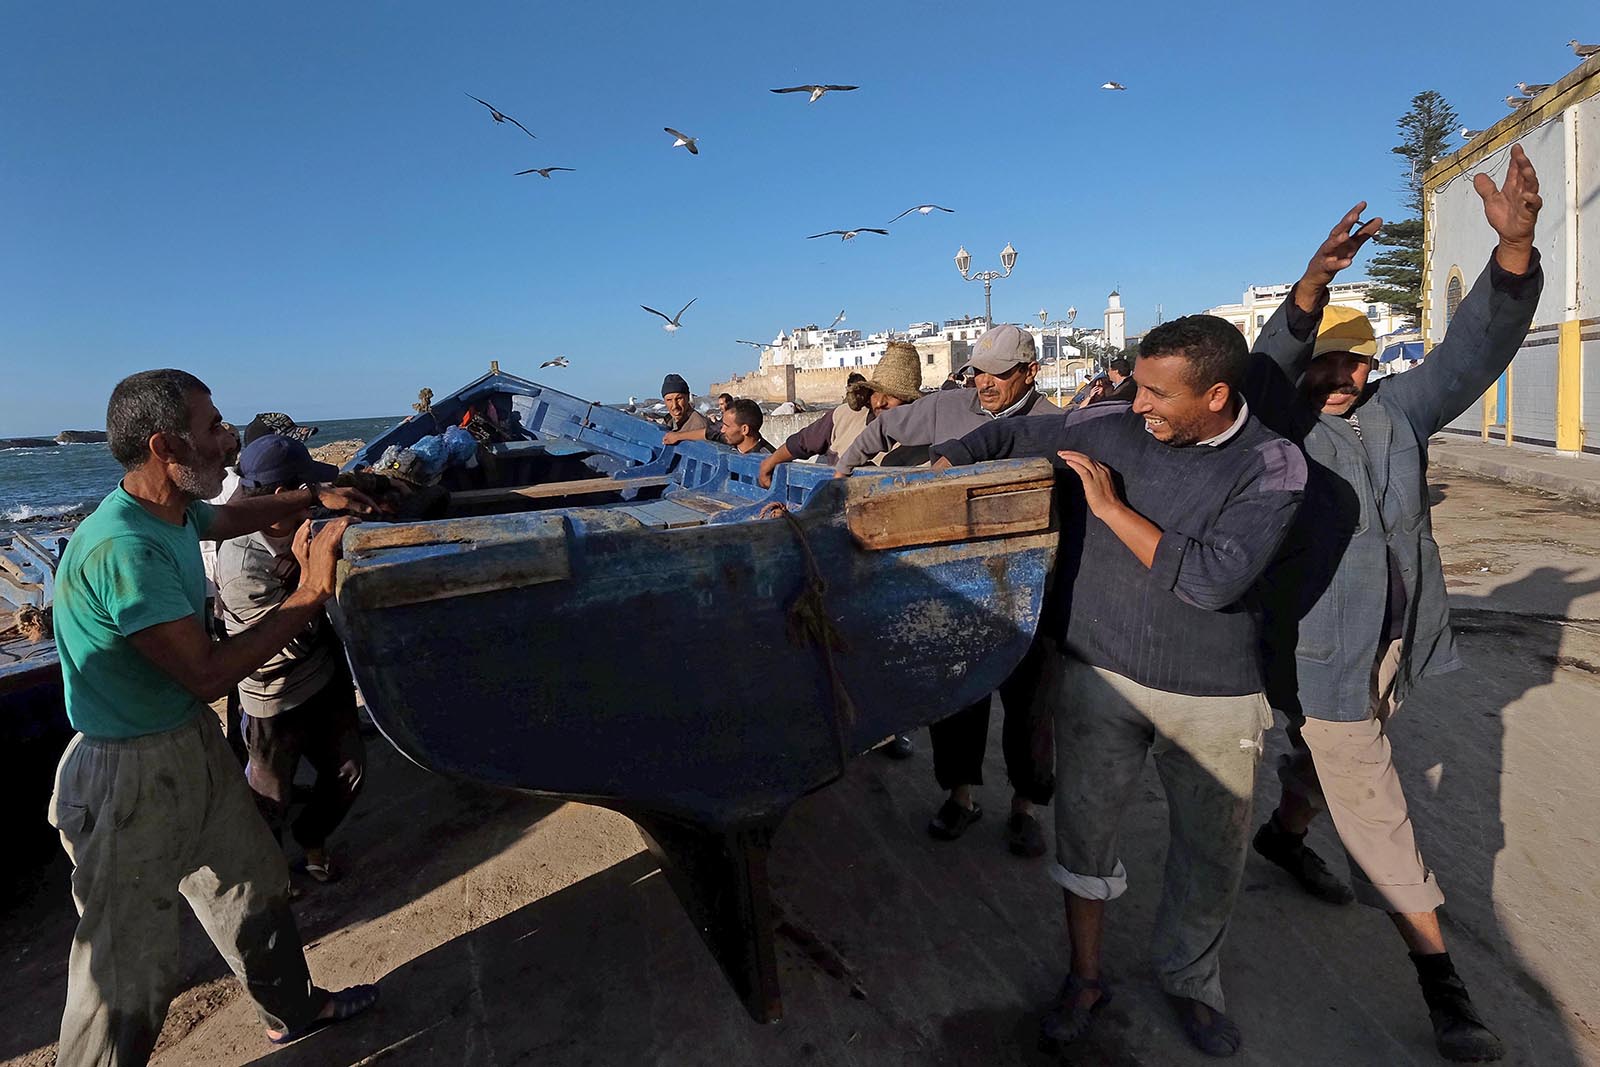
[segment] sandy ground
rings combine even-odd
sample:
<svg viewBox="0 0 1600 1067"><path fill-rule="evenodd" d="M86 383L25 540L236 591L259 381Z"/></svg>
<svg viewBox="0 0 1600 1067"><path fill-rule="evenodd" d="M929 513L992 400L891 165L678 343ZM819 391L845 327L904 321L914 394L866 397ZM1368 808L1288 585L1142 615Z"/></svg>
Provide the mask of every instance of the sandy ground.
<svg viewBox="0 0 1600 1067"><path fill-rule="evenodd" d="M191 922L184 950L189 987L175 1003L155 1062L160 1065L509 1064L1034 1064L1052 1062L1033 1050L1036 1019L1064 970L1059 895L1036 862L1006 854L999 834L1006 800L996 719L983 799L990 814L957 844L931 842L922 827L938 801L923 733L913 760L858 759L844 780L799 804L779 835L772 864L777 896L792 922L822 942L822 953L780 940L787 1018L768 1028L749 1023L626 820L608 812L451 783L412 767L374 738L368 790L338 838L354 872L335 886L310 886L297 908L315 977L328 986L383 978L385 1000L373 1014L284 1050L272 1050L222 964ZM1600 512L1457 475L1436 477L1437 517L1467 669L1430 682L1405 707L1392 733L1424 847L1448 895L1447 934L1462 974L1518 1064L1600 1063L1600 574ZM1411 968L1385 917L1365 909L1328 907L1303 896L1276 870L1253 856L1225 956L1230 1009L1245 1031L1242 1064L1403 1064L1438 1062ZM1116 1000L1072 1062L1100 1064L1197 1064L1154 985L1142 951L1153 913L1165 840L1165 802L1152 772L1123 823L1131 890L1113 909L1106 952L1119 984ZM73 919L64 861L57 857L22 874L24 890L0 922L0 1063L51 1064ZM1257 794L1262 814L1273 804L1274 776L1263 772ZM1331 859L1338 847L1323 828L1313 841Z"/></svg>

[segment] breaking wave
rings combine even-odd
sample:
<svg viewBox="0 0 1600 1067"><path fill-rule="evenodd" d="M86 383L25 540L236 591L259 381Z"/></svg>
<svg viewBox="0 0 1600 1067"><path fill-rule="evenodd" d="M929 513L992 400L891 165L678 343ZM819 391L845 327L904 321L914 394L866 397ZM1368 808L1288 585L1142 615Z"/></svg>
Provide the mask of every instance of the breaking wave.
<svg viewBox="0 0 1600 1067"><path fill-rule="evenodd" d="M0 512L0 522L13 523L25 523L72 516L81 516L87 514L92 505L84 503L67 504L37 507L25 504L15 506Z"/></svg>

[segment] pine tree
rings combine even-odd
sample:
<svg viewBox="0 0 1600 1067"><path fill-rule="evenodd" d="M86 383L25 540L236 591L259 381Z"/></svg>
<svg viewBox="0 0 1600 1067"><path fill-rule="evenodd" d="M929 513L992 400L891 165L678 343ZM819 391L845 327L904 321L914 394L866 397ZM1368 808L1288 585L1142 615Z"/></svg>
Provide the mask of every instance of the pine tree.
<svg viewBox="0 0 1600 1067"><path fill-rule="evenodd" d="M1410 109L1396 122L1403 139L1392 151L1408 160L1405 204L1415 216L1388 223L1372 241L1385 249L1370 260L1368 273L1379 283L1368 290L1368 299L1394 306L1415 325L1419 321L1421 300L1423 227L1424 174L1446 153L1459 117L1440 94L1431 90L1413 96Z"/></svg>

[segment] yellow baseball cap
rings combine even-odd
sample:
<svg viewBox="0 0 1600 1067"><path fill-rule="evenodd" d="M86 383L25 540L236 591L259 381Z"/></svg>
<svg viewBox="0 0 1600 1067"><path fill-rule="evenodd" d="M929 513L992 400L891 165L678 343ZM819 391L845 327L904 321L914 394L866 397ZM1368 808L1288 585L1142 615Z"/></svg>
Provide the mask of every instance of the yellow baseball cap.
<svg viewBox="0 0 1600 1067"><path fill-rule="evenodd" d="M1329 306L1324 310L1314 346L1313 358L1332 352L1346 352L1370 358L1376 356L1378 348L1373 326L1367 316L1357 309L1339 306Z"/></svg>

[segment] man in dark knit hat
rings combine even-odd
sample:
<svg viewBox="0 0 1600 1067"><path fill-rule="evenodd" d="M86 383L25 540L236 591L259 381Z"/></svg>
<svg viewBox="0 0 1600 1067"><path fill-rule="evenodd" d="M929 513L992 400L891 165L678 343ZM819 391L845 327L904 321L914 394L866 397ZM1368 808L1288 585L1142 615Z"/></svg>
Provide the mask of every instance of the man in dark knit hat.
<svg viewBox="0 0 1600 1067"><path fill-rule="evenodd" d="M691 391L685 379L680 375L673 373L664 378L661 389L662 399L667 411L671 425L663 437L663 444L669 445L692 439L706 439L711 423L693 407Z"/></svg>

